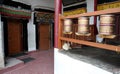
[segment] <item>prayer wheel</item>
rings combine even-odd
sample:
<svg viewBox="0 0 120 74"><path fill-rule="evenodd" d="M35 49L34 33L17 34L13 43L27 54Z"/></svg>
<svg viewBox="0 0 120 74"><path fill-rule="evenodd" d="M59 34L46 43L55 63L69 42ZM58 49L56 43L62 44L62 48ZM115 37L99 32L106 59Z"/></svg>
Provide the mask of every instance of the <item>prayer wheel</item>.
<svg viewBox="0 0 120 74"><path fill-rule="evenodd" d="M64 33L67 34L71 34L72 32L72 20L67 18L68 19L64 19Z"/></svg>
<svg viewBox="0 0 120 74"><path fill-rule="evenodd" d="M78 33L81 34L88 34L89 32L89 18L87 17L79 17L78 20Z"/></svg>
<svg viewBox="0 0 120 74"><path fill-rule="evenodd" d="M108 15L101 15L100 18L100 28L99 26L100 29L99 34L104 35L113 35L113 31L114 21L115 20L114 15L110 14L106 14Z"/></svg>

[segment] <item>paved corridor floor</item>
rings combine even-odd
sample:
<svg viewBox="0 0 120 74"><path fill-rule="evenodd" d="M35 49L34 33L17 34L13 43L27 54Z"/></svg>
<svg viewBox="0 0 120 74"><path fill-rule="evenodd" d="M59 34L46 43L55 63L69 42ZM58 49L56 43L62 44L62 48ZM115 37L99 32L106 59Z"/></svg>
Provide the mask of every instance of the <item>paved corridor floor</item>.
<svg viewBox="0 0 120 74"><path fill-rule="evenodd" d="M14 69L7 70L7 72L1 73L0 74L54 74L54 53L53 55L54 51L55 50L50 50L46 51L39 51L31 53L30 52L27 56L34 58L36 59L32 61L24 64L23 66L17 67Z"/></svg>

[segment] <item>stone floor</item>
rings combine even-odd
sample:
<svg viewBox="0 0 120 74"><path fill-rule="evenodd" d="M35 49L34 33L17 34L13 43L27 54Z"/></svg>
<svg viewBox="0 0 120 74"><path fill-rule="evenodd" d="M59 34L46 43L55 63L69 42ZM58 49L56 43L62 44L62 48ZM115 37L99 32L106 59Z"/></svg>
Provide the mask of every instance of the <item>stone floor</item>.
<svg viewBox="0 0 120 74"><path fill-rule="evenodd" d="M120 53L115 52L111 51L98 48L91 47L85 46L82 48L74 48L70 50L66 51L64 50L60 50L60 53L64 54L70 57L78 60L81 61L85 62L100 68L110 72L114 74L120 74Z"/></svg>
<svg viewBox="0 0 120 74"><path fill-rule="evenodd" d="M13 68L14 67L10 68L9 68L1 70L0 69L0 74L54 74L54 56L53 52L54 54L53 48L52 50L44 51L40 51L29 53L28 54L24 56L18 57L18 59L22 59L26 57L30 57L35 59L34 60L24 64L21 66L16 66Z"/></svg>
<svg viewBox="0 0 120 74"><path fill-rule="evenodd" d="M93 65L80 60L75 59L67 55L60 52L58 51L60 50L56 49L54 51L54 60L55 58L54 63L55 61L54 66L55 64L54 70L54 74L114 74L112 73L107 71L102 69L102 68L97 67Z"/></svg>
<svg viewBox="0 0 120 74"><path fill-rule="evenodd" d="M8 58L7 57L6 62L5 68L13 67L13 66L24 63L24 62L16 58Z"/></svg>
<svg viewBox="0 0 120 74"><path fill-rule="evenodd" d="M67 56L76 60L78 60L77 63L80 63L82 60L82 63L87 63L93 66L97 66L95 67L97 68L93 69L91 67L89 68L93 70L91 71L96 71L98 67L99 68L102 69L113 74L120 74L120 53L118 53L111 51L106 50L92 47L85 46L82 48L75 48L67 51L63 50L61 50L58 52ZM22 59L28 57L34 58L35 59L31 61L24 64L22 64L18 66L6 69L0 70L0 74L54 74L54 70L57 70L55 69L54 68L54 60L55 62L58 58L58 56L55 60L54 57L53 50L50 50L46 51L40 51L29 53L28 54L23 56L17 57L17 59ZM65 62L65 60L67 61L67 57L66 59L62 58L63 59L58 60L59 63L57 63L58 66L58 64L62 67L56 67L62 70L63 66L68 65L65 67L71 67L71 70L67 69L69 70L67 71L72 71L74 74L84 74L82 70L80 70L80 66L81 68L82 69L84 65L83 64L79 65L74 62L70 63L70 61L67 62ZM75 72L76 72L76 67L77 67L79 72L77 73L74 73ZM85 69L87 72L86 68L90 66L88 65L87 64ZM73 68L74 70L73 72L72 70ZM102 72L101 70L98 71ZM59 58L61 57L60 55ZM63 73L65 74L64 71ZM58 74L60 73L55 73ZM63 64L60 64L61 63Z"/></svg>

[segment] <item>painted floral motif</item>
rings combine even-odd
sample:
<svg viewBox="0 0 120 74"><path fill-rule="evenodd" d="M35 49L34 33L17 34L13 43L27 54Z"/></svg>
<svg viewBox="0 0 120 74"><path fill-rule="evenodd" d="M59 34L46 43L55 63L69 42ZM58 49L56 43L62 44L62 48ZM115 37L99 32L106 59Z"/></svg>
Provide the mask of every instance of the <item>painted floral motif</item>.
<svg viewBox="0 0 120 74"><path fill-rule="evenodd" d="M20 18L24 18L29 19L31 16L31 11L23 9L21 9L13 7L2 5L0 7L0 14L2 14L4 16L10 16Z"/></svg>

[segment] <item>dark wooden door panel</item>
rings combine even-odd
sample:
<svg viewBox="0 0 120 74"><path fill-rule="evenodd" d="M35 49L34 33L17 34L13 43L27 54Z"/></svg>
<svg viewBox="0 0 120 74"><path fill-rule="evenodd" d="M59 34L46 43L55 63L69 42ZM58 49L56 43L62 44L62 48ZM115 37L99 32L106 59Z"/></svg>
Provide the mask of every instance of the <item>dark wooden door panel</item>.
<svg viewBox="0 0 120 74"><path fill-rule="evenodd" d="M40 50L48 50L50 48L50 44L48 39L43 39L41 40L40 41Z"/></svg>
<svg viewBox="0 0 120 74"><path fill-rule="evenodd" d="M40 24L39 27L39 49L42 50L46 50L50 49L50 25L48 24Z"/></svg>
<svg viewBox="0 0 120 74"><path fill-rule="evenodd" d="M22 43L21 45L22 37L21 39L22 30L22 26L19 20L17 20L9 19L8 22L8 51L9 55L13 55L21 52L22 48Z"/></svg>

